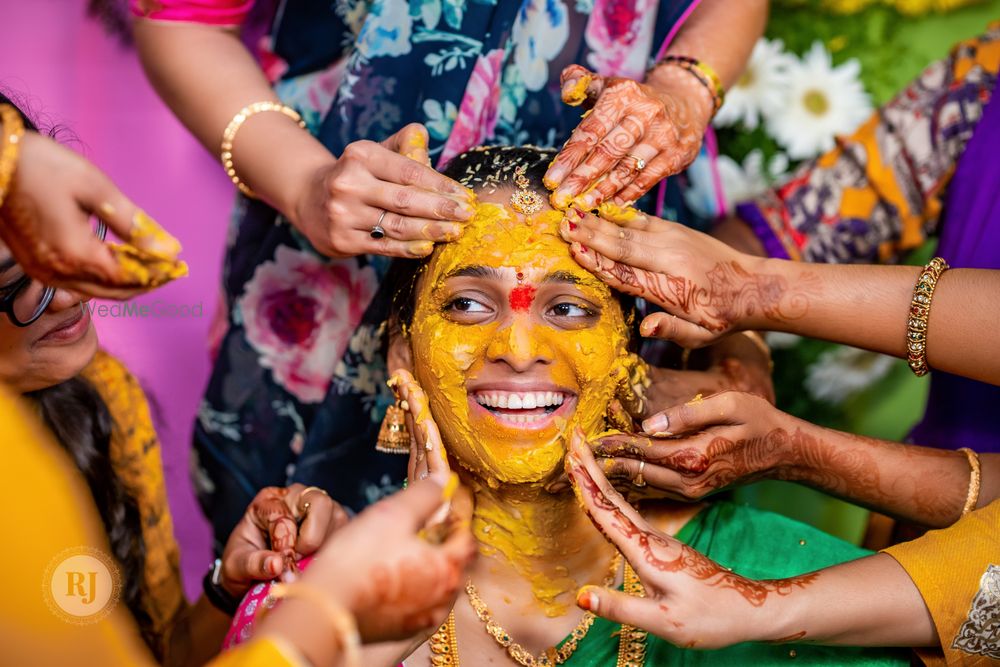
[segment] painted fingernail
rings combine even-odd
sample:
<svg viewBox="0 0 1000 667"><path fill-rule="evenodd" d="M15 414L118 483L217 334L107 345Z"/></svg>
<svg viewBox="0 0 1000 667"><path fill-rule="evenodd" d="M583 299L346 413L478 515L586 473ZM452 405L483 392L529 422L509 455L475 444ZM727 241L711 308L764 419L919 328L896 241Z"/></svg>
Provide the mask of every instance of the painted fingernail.
<svg viewBox="0 0 1000 667"><path fill-rule="evenodd" d="M434 244L428 241L412 242L407 247L407 251L412 255L416 257L424 257L430 254L433 250Z"/></svg>
<svg viewBox="0 0 1000 667"><path fill-rule="evenodd" d="M578 591L577 600L577 604L581 609L595 613L599 610L599 599L596 593L594 592L593 587L585 586Z"/></svg>
<svg viewBox="0 0 1000 667"><path fill-rule="evenodd" d="M571 232L576 230L577 228L577 224L572 222L569 222L568 227L569 225L569 229Z"/></svg>
<svg viewBox="0 0 1000 667"><path fill-rule="evenodd" d="M659 413L643 421L642 424L643 431L649 434L656 434L667 431L669 427L669 421L665 414Z"/></svg>
<svg viewBox="0 0 1000 667"><path fill-rule="evenodd" d="M135 246L161 259L171 261L175 259L182 249L180 242L171 235L152 218L142 210L137 210L132 219L132 224L130 232L131 236L130 242Z"/></svg>

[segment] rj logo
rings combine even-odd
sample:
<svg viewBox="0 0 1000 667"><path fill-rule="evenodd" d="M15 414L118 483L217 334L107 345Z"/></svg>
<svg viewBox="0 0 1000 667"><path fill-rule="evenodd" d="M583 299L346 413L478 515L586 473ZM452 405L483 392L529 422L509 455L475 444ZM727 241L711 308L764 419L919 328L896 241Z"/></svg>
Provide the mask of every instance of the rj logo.
<svg viewBox="0 0 1000 667"><path fill-rule="evenodd" d="M79 547L66 550L52 559L46 572L42 588L47 604L54 613L70 623L87 624L97 622L111 612L119 600L121 587L121 577L118 564L111 556L97 549Z"/></svg>
<svg viewBox="0 0 1000 667"><path fill-rule="evenodd" d="M89 605L94 602L96 593L98 571L85 572L75 571L66 571L67 583L67 591L66 595L70 597L80 596L81 602L85 605Z"/></svg>

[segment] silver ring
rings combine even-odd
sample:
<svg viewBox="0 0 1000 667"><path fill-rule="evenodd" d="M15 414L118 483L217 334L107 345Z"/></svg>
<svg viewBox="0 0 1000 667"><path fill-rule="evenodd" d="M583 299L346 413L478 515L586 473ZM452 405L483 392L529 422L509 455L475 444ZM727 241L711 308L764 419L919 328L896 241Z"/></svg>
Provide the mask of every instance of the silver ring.
<svg viewBox="0 0 1000 667"><path fill-rule="evenodd" d="M385 235L385 231L383 227L382 228L382 223L387 212L386 210L382 210L377 222L370 230L370 237L377 240L382 239Z"/></svg>
<svg viewBox="0 0 1000 667"><path fill-rule="evenodd" d="M637 474L633 480L633 485L637 487L641 488L646 486L646 481L644 480L643 473L646 461L640 461L639 469Z"/></svg>
<svg viewBox="0 0 1000 667"><path fill-rule="evenodd" d="M645 160L639 157L632 154L626 156L632 158L635 162L635 167L636 171L641 171L645 168L647 164Z"/></svg>

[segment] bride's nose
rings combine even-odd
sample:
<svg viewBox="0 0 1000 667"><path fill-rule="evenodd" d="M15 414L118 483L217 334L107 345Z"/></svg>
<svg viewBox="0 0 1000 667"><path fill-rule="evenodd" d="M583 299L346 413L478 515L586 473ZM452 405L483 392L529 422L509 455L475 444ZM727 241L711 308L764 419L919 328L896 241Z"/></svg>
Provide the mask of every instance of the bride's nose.
<svg viewBox="0 0 1000 667"><path fill-rule="evenodd" d="M487 357L490 362L504 362L515 371L521 373L529 371L536 364L546 365L551 363L553 358L551 349L541 336L537 336L537 326L531 322L530 317L520 316L515 316L509 326L497 331L496 335L487 348Z"/></svg>

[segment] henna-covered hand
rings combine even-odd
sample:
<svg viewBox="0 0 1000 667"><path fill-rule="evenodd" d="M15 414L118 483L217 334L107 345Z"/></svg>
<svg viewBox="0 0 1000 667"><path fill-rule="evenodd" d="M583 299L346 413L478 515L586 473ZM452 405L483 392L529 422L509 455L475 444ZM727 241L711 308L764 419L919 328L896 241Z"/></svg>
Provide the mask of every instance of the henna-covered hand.
<svg viewBox="0 0 1000 667"><path fill-rule="evenodd" d="M431 476L437 479L438 483L445 483L449 478L451 471L438 427L431 414L427 397L422 388L412 374L405 370L395 371L389 382L390 387L403 405L406 415L407 427L411 436L410 456L408 466L408 478L411 482Z"/></svg>
<svg viewBox="0 0 1000 667"><path fill-rule="evenodd" d="M176 258L181 249L180 243L129 200L103 172L86 159L48 137L29 130L20 140L20 156L12 185L0 210L0 238L8 248L0 248L0 265L7 259L7 250L28 276L54 287L63 287L91 297L128 299L186 273L186 266ZM102 243L95 234L91 216L98 216L125 244L115 245Z"/></svg>
<svg viewBox="0 0 1000 667"><path fill-rule="evenodd" d="M780 328L781 322L797 319L808 311L810 298L817 289L811 280L798 280L793 286L782 274L766 272L763 259L743 254L703 233L630 209L624 212L605 209L601 214L614 221L576 210L570 210L561 225L561 235L571 246L571 253L577 262L617 290L643 298L662 307L667 312L650 314L641 324L642 335L672 340L688 348L704 346L735 330Z"/></svg>
<svg viewBox="0 0 1000 667"><path fill-rule="evenodd" d="M476 553L476 545L470 529L472 506L468 503L452 502L446 490L455 488L456 480L443 487L433 479L414 483L404 490L371 506L331 537L302 577L304 583L319 587L354 612L363 640L368 643L407 638L417 632L438 628L452 607L468 566ZM428 540L424 528L442 506L451 507L442 540Z"/></svg>
<svg viewBox="0 0 1000 667"><path fill-rule="evenodd" d="M280 575L290 579L297 575L296 563L303 557L316 552L330 534L348 522L347 513L341 506L315 487L294 484L286 488L268 487L261 490L248 507L242 519L230 535L222 556L221 585L238 598L256 581L269 580Z"/></svg>
<svg viewBox="0 0 1000 667"><path fill-rule="evenodd" d="M588 211L606 200L620 204L635 201L663 178L681 171L693 161L700 147L712 110L711 101L696 94L681 94L675 89L655 86L655 82L640 83L628 78L604 77L578 65L571 65L563 70L561 78L563 101L574 106L586 102L592 106L552 164L545 177L545 185L554 191L552 198L553 206L564 210L573 203Z"/></svg>
<svg viewBox="0 0 1000 667"><path fill-rule="evenodd" d="M701 396L651 417L643 422L648 435L623 434L606 436L594 444L595 455L609 459L604 471L621 488L629 490L643 460L644 494L683 500L696 500L731 486L769 477L785 478L793 466L792 449L796 438L801 438L792 418L779 411L761 396L741 392L726 391L705 398Z"/></svg>
<svg viewBox="0 0 1000 667"><path fill-rule="evenodd" d="M638 626L682 647L704 649L719 648L746 641L786 641L803 638L804 632L791 637L774 637L767 606L773 599L787 596L810 585L817 575L810 574L779 580L750 580L721 566L679 541L654 529L608 482L583 439L582 432L577 431L572 438L567 463L568 472L589 516L601 532L618 547L637 573L646 591L646 597L632 597L616 590L587 586L579 591L577 601L581 607L613 621Z"/></svg>

